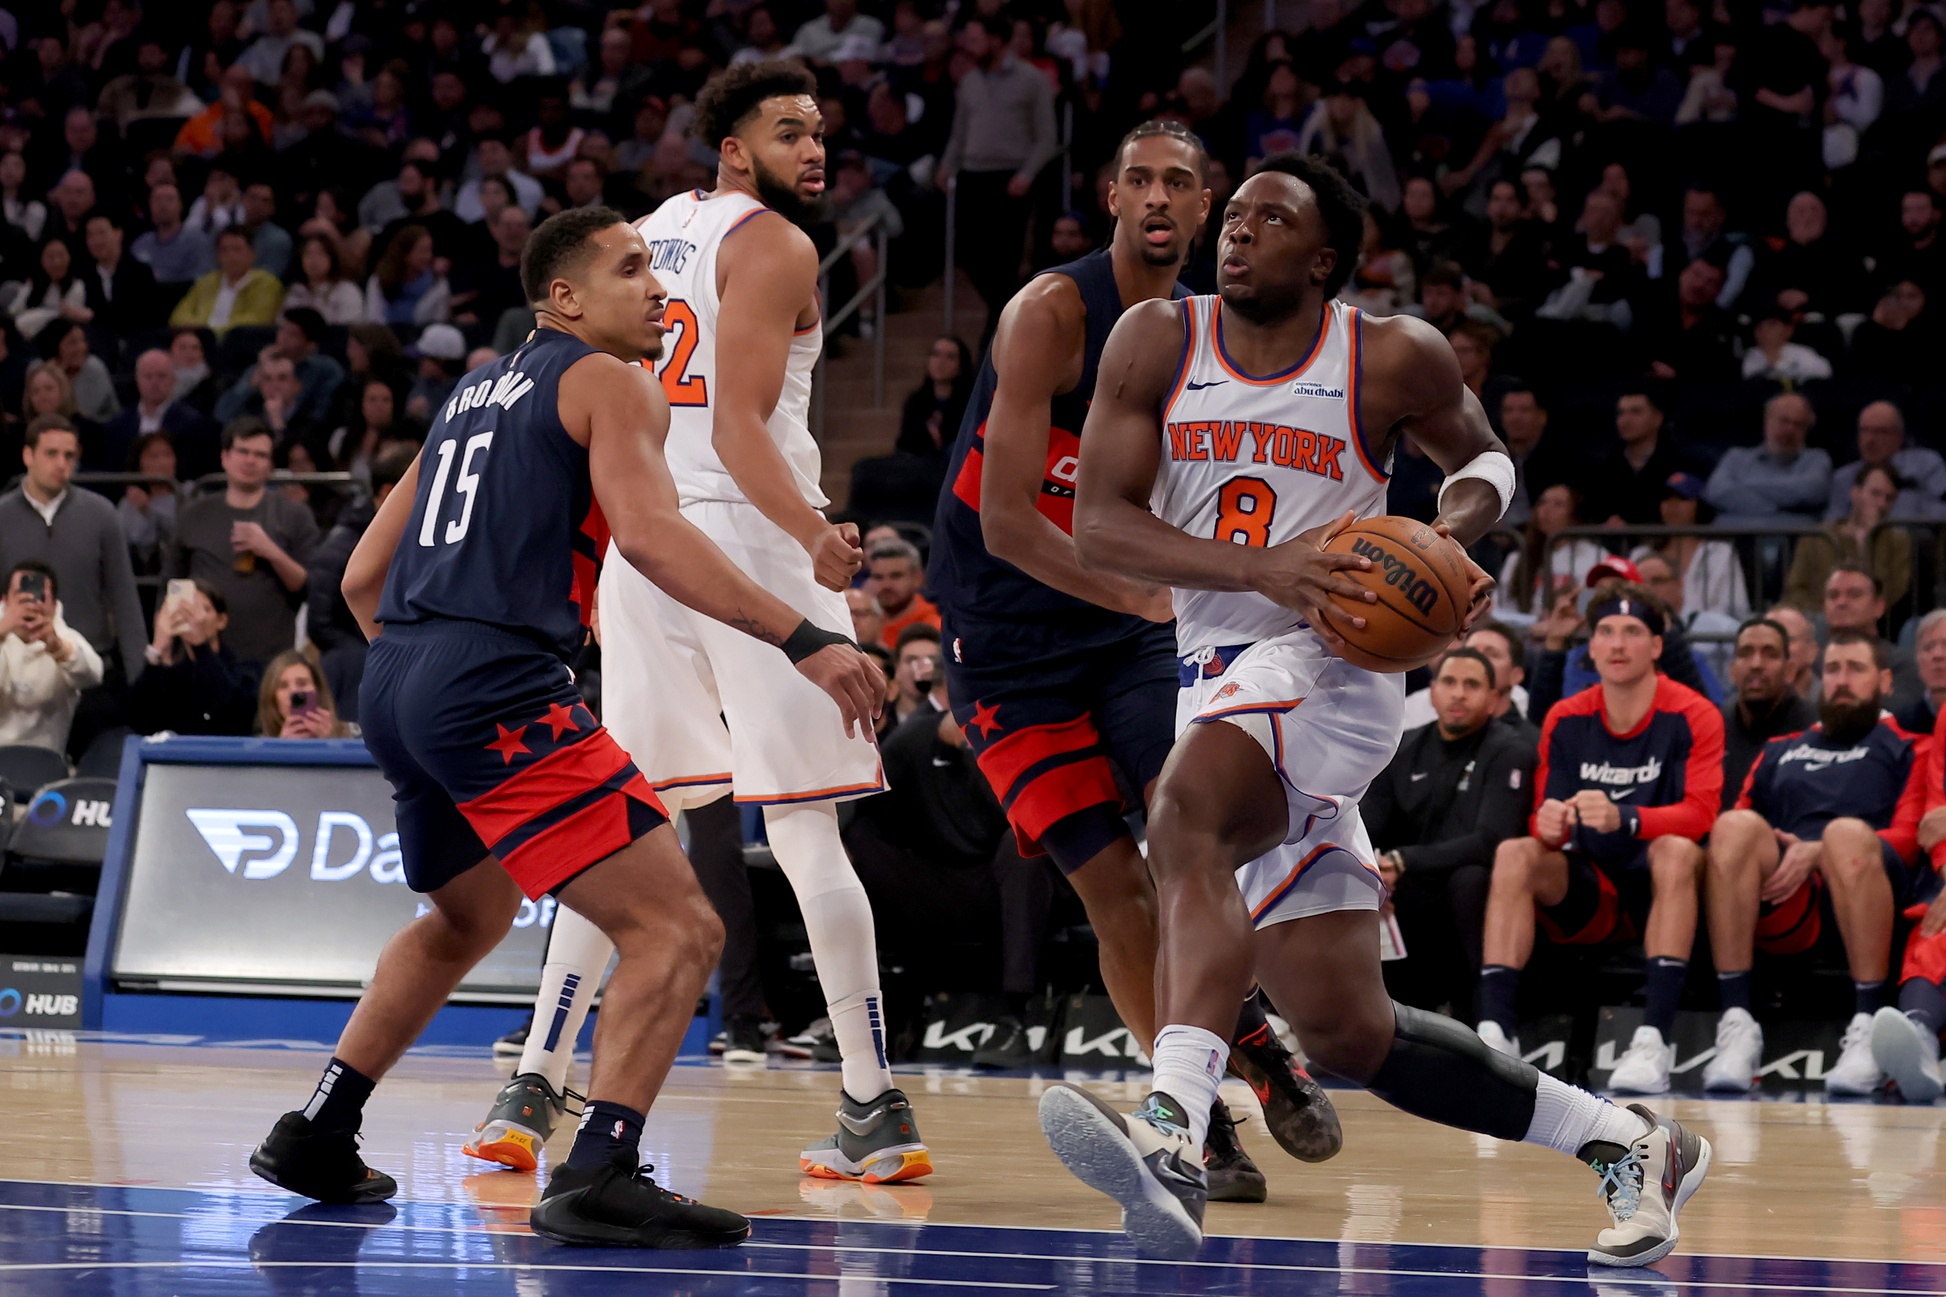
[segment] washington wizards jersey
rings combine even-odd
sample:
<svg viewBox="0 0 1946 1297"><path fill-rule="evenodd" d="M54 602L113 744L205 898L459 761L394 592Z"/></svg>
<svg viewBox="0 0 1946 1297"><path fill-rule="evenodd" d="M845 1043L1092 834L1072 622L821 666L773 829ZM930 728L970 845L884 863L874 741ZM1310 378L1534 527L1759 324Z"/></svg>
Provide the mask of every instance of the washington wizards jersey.
<svg viewBox="0 0 1946 1297"><path fill-rule="evenodd" d="M539 328L520 349L466 374L434 420L421 455L413 510L389 568L377 616L382 625L454 620L484 623L533 637L565 660L580 646L608 533L592 494L588 450L569 436L558 415L558 385L564 372L595 349L559 329Z"/></svg>
<svg viewBox="0 0 1946 1297"><path fill-rule="evenodd" d="M1644 718L1629 732L1617 733L1608 724L1603 687L1598 684L1553 705L1543 725L1536 784L1536 811L1543 800L1568 800L1584 790L1600 791L1634 816L1625 814L1622 828L1603 834L1577 825L1566 847L1606 860L1626 860L1639 852L1639 844L1667 834L1697 840L1709 831L1720 803L1724 733L1721 715L1703 696L1665 676L1657 676L1653 703Z"/></svg>
<svg viewBox="0 0 1946 1297"><path fill-rule="evenodd" d="M1851 745L1838 746L1818 724L1801 733L1768 740L1746 778L1736 809L1756 810L1772 827L1809 841L1819 838L1832 819L1854 816L1867 822L1904 857L1910 860L1917 848L1917 825L1924 809L1928 738L1908 733L1886 713L1867 735Z"/></svg>
<svg viewBox="0 0 1946 1297"><path fill-rule="evenodd" d="M1139 633L1146 623L1138 617L1105 609L1054 589L987 550L980 519L985 426L998 384L990 350L983 362L953 449L935 518L928 574L928 591L944 612L1001 620L1058 618L1077 644L1112 641ZM1075 283L1087 315L1083 371L1075 388L1052 398L1047 459L1036 509L1064 532L1071 535L1081 438L1105 344L1124 310L1108 250L1104 249L1042 273L1067 277ZM1188 291L1178 283L1171 297L1180 300Z"/></svg>

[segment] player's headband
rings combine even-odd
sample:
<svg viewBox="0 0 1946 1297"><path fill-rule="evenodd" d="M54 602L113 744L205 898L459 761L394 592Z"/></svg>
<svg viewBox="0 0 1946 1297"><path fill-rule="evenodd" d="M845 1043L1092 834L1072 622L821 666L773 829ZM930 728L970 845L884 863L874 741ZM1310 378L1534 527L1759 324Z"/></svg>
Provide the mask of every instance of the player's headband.
<svg viewBox="0 0 1946 1297"><path fill-rule="evenodd" d="M1665 631L1665 623L1660 613L1650 604L1640 599L1625 597L1616 597L1594 604L1588 610L1587 621L1590 628L1597 626L1603 619L1612 616L1630 617L1643 622L1653 636L1661 637Z"/></svg>

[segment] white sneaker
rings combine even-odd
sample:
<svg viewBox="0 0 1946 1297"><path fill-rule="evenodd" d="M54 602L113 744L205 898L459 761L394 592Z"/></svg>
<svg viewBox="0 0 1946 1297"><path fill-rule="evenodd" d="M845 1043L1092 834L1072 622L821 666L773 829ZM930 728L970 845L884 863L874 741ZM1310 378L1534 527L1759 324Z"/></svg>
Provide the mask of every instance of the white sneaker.
<svg viewBox="0 0 1946 1297"><path fill-rule="evenodd" d="M1483 1020L1477 1025L1476 1032L1489 1047L1502 1054L1518 1060L1522 1057L1517 1037L1511 1037L1505 1033L1498 1023L1491 1020Z"/></svg>
<svg viewBox="0 0 1946 1297"><path fill-rule="evenodd" d="M1754 1087L1762 1059L1764 1039L1761 1027L1747 1009L1734 1008L1723 1011L1716 1031L1714 1056L1706 1067L1703 1076L1704 1090L1747 1092Z"/></svg>
<svg viewBox="0 0 1946 1297"><path fill-rule="evenodd" d="M1192 1257L1202 1242L1204 1211L1208 1193L1203 1151L1193 1144L1179 1106L1170 1096L1152 1092L1134 1114L1123 1115L1081 1087L1056 1083L1044 1091L1039 1102L1040 1124L1054 1152L1081 1181L1121 1203L1123 1230L1141 1254L1179 1260Z"/></svg>
<svg viewBox="0 0 1946 1297"><path fill-rule="evenodd" d="M1876 1094L1885 1085L1885 1077L1874 1057L1872 1047L1873 1015L1857 1012L1850 1020L1841 1039L1841 1051L1837 1063L1825 1073L1825 1087L1828 1094L1866 1096Z"/></svg>
<svg viewBox="0 0 1946 1297"><path fill-rule="evenodd" d="M1885 1007L1878 1010L1872 1021L1870 1044L1875 1065L1890 1077L1907 1103L1930 1104L1942 1093L1942 1079L1937 1037L1929 1034L1924 1027L1895 1008Z"/></svg>
<svg viewBox="0 0 1946 1297"><path fill-rule="evenodd" d="M1635 1030L1628 1048L1610 1075L1608 1088L1617 1092L1644 1094L1659 1094L1669 1091L1676 1046L1664 1042L1657 1028L1644 1025Z"/></svg>
<svg viewBox="0 0 1946 1297"><path fill-rule="evenodd" d="M1612 1216L1613 1226L1600 1232L1586 1259L1600 1265L1628 1267L1647 1266L1669 1254L1679 1238L1677 1215L1705 1178L1713 1155L1709 1142L1669 1118L1659 1118L1640 1104L1628 1108L1650 1122L1653 1127L1624 1151L1614 1144L1589 1145L1581 1154L1602 1176L1600 1191Z"/></svg>

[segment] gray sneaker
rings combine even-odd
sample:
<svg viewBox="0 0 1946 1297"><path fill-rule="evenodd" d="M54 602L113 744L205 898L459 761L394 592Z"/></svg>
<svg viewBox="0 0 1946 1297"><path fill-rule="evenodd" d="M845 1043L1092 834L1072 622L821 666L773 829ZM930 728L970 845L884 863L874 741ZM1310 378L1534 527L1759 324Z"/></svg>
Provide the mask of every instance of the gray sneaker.
<svg viewBox="0 0 1946 1297"><path fill-rule="evenodd" d="M1081 1181L1122 1205L1124 1232L1141 1253L1181 1261L1194 1255L1203 1240L1202 1222L1208 1197L1208 1184L1200 1150L1192 1144L1181 1105L1165 1093L1151 1093L1134 1114L1123 1115L1092 1094L1074 1085L1054 1084L1043 1093L1038 1109L1042 1128L1054 1152Z"/></svg>
<svg viewBox="0 0 1946 1297"><path fill-rule="evenodd" d="M1577 1155L1601 1175L1600 1191L1614 1224L1600 1232L1586 1259L1595 1264L1619 1267L1648 1266L1668 1255L1679 1239L1678 1214L1706 1177L1713 1151L1709 1142L1672 1119L1658 1116L1638 1103L1628 1109L1652 1124L1650 1129L1625 1148L1605 1141L1585 1145Z"/></svg>
<svg viewBox="0 0 1946 1297"><path fill-rule="evenodd" d="M487 1117L476 1127L477 1138L463 1145L462 1151L467 1155L522 1171L535 1171L539 1152L563 1116L568 1114L567 1100L582 1097L571 1092L556 1092L544 1077L529 1072L515 1077L500 1091Z"/></svg>
<svg viewBox="0 0 1946 1297"><path fill-rule="evenodd" d="M868 1103L861 1103L841 1091L841 1105L837 1114L840 1130L805 1149L800 1156L800 1171L815 1177L857 1181L874 1184L914 1180L930 1174L933 1169L926 1146L921 1141L909 1100L900 1089L892 1088Z"/></svg>

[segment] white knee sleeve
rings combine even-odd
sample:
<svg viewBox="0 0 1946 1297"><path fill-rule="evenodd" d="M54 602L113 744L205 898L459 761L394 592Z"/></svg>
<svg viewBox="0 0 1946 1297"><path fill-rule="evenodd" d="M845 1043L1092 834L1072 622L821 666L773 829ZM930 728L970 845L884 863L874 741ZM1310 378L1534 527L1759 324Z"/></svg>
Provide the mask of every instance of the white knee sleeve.
<svg viewBox="0 0 1946 1297"><path fill-rule="evenodd" d="M873 917L865 894L840 840L836 805L828 802L803 805L765 807L765 822L774 857L794 889L806 926L815 964L843 1061L845 1091L858 1101L869 1101L893 1085L886 1061Z"/></svg>
<svg viewBox="0 0 1946 1297"><path fill-rule="evenodd" d="M519 1074L539 1073L558 1091L565 1087L571 1070L574 1047L615 946L592 922L562 904L556 908L535 1006L534 1017L518 1068Z"/></svg>

